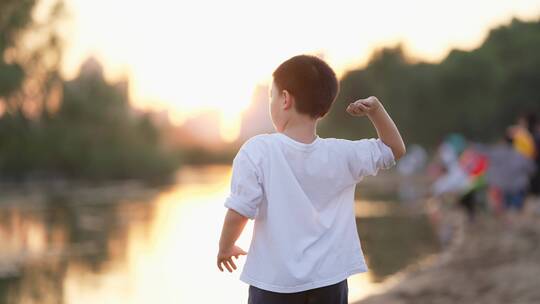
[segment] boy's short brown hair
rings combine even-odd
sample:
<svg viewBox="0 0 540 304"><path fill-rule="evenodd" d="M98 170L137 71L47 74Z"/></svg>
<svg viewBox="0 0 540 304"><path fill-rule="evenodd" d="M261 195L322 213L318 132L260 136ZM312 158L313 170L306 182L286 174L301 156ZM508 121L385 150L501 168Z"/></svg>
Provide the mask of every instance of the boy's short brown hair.
<svg viewBox="0 0 540 304"><path fill-rule="evenodd" d="M300 113L307 114L313 118L323 117L330 109L339 91L339 84L336 75L330 66L324 61L316 56L308 55L297 55L280 64L272 74L275 84L279 90L287 90L295 99L295 108Z"/></svg>

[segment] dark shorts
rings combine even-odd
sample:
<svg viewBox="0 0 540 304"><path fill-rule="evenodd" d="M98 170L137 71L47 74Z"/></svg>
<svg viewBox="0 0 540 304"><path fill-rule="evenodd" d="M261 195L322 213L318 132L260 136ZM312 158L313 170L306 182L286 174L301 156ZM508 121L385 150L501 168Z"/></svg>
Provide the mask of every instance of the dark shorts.
<svg viewBox="0 0 540 304"><path fill-rule="evenodd" d="M293 293L281 293L264 290L251 285L249 287L249 291L248 304L330 304L348 304L348 288L347 279L346 279L338 283L331 285Z"/></svg>

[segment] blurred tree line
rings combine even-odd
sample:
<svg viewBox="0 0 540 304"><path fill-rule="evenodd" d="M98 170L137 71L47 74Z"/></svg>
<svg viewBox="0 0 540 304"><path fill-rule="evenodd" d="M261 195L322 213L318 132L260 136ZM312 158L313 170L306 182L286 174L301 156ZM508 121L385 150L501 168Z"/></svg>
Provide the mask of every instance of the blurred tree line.
<svg viewBox="0 0 540 304"><path fill-rule="evenodd" d="M19 181L28 178L45 178L56 177L95 180L135 178L156 180L168 177L179 165L178 157L164 149L161 143L160 133L147 114L135 114L129 103L127 82L112 84L105 81L100 64L90 59L81 69L80 75L72 81L64 81L59 74L61 58L61 42L57 33L65 17L63 1L13 0L1 0L0 8L0 178Z"/></svg>
<svg viewBox="0 0 540 304"><path fill-rule="evenodd" d="M517 116L524 111L540 111L540 21L526 23L514 18L509 25L493 29L480 47L471 51L452 50L442 62L435 64L416 61L406 56L401 46L379 50L372 57L365 68L348 71L340 82L341 90L332 110L320 125L320 133L325 137L333 136L353 139L377 135L368 119L360 119L349 116L344 110L350 102L372 95L379 97L400 129L406 142L423 144L428 147L434 147L447 133L458 132L473 140L491 141L502 135L506 126L514 122Z"/></svg>

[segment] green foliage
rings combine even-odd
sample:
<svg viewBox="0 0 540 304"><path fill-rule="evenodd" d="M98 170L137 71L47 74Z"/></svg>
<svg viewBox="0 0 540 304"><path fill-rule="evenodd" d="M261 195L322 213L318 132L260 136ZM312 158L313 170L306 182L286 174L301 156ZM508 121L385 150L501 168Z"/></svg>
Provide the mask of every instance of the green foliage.
<svg viewBox="0 0 540 304"><path fill-rule="evenodd" d="M232 147L224 149L220 149L219 151L213 151L206 148L200 147L187 147L178 152L178 157L184 161L182 162L188 163L191 165L197 165L220 164L225 164L230 165L233 159L238 151L239 147Z"/></svg>
<svg viewBox="0 0 540 304"><path fill-rule="evenodd" d="M19 88L24 78L24 72L22 66L17 63L7 63L3 55L8 49L12 48L22 32L32 23L31 13L36 1L34 0L4 0L0 2L0 90L0 97L4 97L8 96Z"/></svg>
<svg viewBox="0 0 540 304"><path fill-rule="evenodd" d="M510 25L493 29L480 47L470 52L454 50L441 62L437 64L414 62L406 57L400 46L382 49L375 53L365 68L349 71L341 80L341 91L332 110L321 123L321 135L350 138L377 136L368 120L351 117L345 111L346 106L357 99L373 95L380 98L400 129L406 142L434 146L448 133L459 132L474 140L494 140L522 111L540 111L540 28L540 21L532 22L524 22L514 19Z"/></svg>
<svg viewBox="0 0 540 304"><path fill-rule="evenodd" d="M120 87L106 83L101 74L81 74L78 78L64 85L64 98L59 111L49 119L40 121L30 121L17 118L9 114L0 119L0 144L2 148L0 169L4 176L15 178L22 178L32 175L58 176L66 178L78 178L94 180L135 178L146 179L160 179L171 175L178 166L178 158L162 149L159 130L154 126L148 114L137 116L132 113L127 98Z"/></svg>
<svg viewBox="0 0 540 304"><path fill-rule="evenodd" d="M148 114L135 114L129 103L127 95L127 83L110 84L105 81L98 62L90 60L84 65L78 78L68 82L62 80L58 72L61 45L53 26L62 14L63 2L57 1L51 8L47 20L38 25L31 17L39 1L15 0L2 0L0 4L0 100L5 111L0 117L0 179L22 180L29 178L48 178L53 177L101 180L135 178L157 181L169 178L179 165L179 157L173 152L164 151L159 130L155 127ZM30 50L21 42L26 35L36 34L43 43ZM62 98L56 111L51 111L48 105L55 86L61 93ZM25 82L32 82L33 91L26 91ZM39 109L36 114L25 110L30 106Z"/></svg>

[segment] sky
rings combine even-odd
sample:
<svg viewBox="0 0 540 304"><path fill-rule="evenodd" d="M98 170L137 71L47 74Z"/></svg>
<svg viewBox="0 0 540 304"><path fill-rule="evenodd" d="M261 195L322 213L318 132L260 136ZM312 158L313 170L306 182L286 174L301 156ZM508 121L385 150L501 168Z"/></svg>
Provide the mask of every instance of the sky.
<svg viewBox="0 0 540 304"><path fill-rule="evenodd" d="M183 1L157 0L150 1L134 0L66 0L70 19L66 35L66 44L63 72L68 79L76 76L80 65L88 56L94 56L104 64L106 76L109 80L128 77L133 105L143 109L167 110L173 122L180 124L186 119L204 111L217 110L221 113L220 129L224 139L233 140L238 132L241 112L250 104L254 88L258 84L268 84L273 70L283 61L297 54L321 54L340 76L348 69L364 65L374 50L384 46L394 46L400 42L409 56L425 61L436 62L444 58L452 48L470 50L481 44L491 28L509 23L512 17L528 20L538 20L540 16L540 1L520 0L387 1L329 1L277 0L267 1L245 0L213 1L205 0Z"/></svg>

